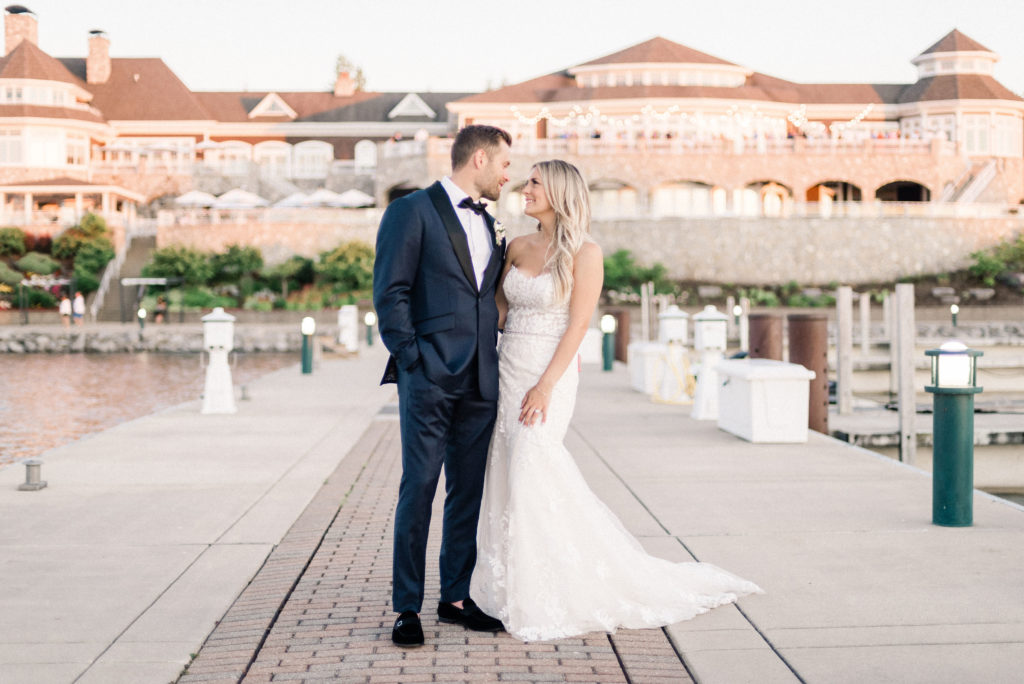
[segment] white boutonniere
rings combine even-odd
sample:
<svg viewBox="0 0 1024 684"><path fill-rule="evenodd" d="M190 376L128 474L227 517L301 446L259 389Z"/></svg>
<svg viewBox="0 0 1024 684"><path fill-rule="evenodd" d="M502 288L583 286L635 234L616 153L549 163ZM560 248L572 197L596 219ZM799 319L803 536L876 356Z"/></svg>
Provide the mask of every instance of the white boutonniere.
<svg viewBox="0 0 1024 684"><path fill-rule="evenodd" d="M496 246L500 246L505 239L506 235L506 231L504 226L499 220L495 219L494 221L495 241Z"/></svg>

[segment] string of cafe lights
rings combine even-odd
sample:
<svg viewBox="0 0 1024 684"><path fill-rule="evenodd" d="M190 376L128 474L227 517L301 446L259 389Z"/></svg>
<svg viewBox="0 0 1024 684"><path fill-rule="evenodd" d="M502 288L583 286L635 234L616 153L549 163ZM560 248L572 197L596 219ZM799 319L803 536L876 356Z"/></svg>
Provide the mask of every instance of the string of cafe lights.
<svg viewBox="0 0 1024 684"><path fill-rule="evenodd" d="M566 127L571 124L586 127L597 121L615 127L624 127L628 121L639 122L643 119L665 121L677 116L681 122L692 121L700 125L716 119L722 121L748 126L756 119L761 119L765 115L755 105L748 111L742 110L736 105L731 106L725 114L709 117L700 114L694 115L680 111L679 105L672 105L660 111L649 104L642 107L639 114L635 114L625 117L615 117L604 114L595 106L591 105L585 110L579 105L573 105L564 117L555 116L547 106L542 106L538 112L531 116L524 114L518 106L512 105L510 111L519 123L532 126L543 119L558 127ZM828 128L835 134L840 134L859 125L873 109L874 103L869 103L854 117L848 121L832 123ZM786 118L796 129L801 130L811 124L817 124L814 129L824 129L823 123L808 121L806 105L801 104L798 108L790 112Z"/></svg>

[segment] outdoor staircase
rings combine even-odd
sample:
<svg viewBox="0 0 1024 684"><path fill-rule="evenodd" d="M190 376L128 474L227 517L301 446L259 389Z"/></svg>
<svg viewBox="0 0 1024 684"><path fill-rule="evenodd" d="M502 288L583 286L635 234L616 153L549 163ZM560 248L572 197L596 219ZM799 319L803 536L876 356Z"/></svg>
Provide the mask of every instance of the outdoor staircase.
<svg viewBox="0 0 1024 684"><path fill-rule="evenodd" d="M122 321L122 296L128 299L127 306L133 309L135 304L138 300L138 294L134 288L121 288L120 279L130 277L140 277L143 268L149 260L151 252L156 248L156 236L135 236L131 241L119 272L115 275L109 291L96 315L96 321L117 322Z"/></svg>
<svg viewBox="0 0 1024 684"><path fill-rule="evenodd" d="M963 204L974 202L978 199L995 177L996 173L996 160L992 159L987 161L974 163L959 177L955 183L945 189L939 199L943 202L953 202Z"/></svg>
<svg viewBox="0 0 1024 684"><path fill-rule="evenodd" d="M968 203L975 202L987 188L996 175L996 160L992 159L982 164L980 169L972 175L954 201L961 203Z"/></svg>

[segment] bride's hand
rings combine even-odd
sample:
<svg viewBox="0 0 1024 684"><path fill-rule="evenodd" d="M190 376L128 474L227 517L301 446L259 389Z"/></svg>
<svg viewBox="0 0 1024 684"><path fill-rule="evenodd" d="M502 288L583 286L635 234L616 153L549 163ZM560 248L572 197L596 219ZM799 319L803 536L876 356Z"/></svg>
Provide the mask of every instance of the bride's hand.
<svg viewBox="0 0 1024 684"><path fill-rule="evenodd" d="M546 422L547 414L551 391L538 384L528 390L521 404L521 412L518 421L527 426L534 426L539 418L542 424Z"/></svg>

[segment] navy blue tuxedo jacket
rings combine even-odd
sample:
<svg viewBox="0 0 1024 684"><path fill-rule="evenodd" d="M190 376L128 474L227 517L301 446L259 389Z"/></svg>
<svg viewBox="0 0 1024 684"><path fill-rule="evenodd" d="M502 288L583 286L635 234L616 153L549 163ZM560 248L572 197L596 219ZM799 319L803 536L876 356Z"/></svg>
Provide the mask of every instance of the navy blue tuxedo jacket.
<svg viewBox="0 0 1024 684"><path fill-rule="evenodd" d="M373 302L378 315L380 334L391 356L381 384L396 381L398 369L412 371L421 368L428 379L445 390L453 391L462 386L473 361L477 364L480 394L484 399L497 400L497 314L495 290L505 256L505 240L496 240L481 286L477 286L465 233L447 193L439 181L428 187L393 201L384 213L377 235L373 287ZM485 213L485 221L493 238L495 234L494 219Z"/></svg>

